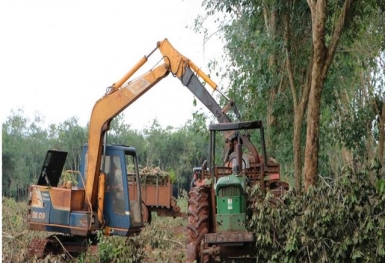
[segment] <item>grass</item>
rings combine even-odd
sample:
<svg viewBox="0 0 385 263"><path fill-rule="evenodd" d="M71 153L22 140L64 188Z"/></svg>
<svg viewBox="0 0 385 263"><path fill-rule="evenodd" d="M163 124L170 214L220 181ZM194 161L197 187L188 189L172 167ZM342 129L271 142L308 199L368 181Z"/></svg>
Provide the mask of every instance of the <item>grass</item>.
<svg viewBox="0 0 385 263"><path fill-rule="evenodd" d="M27 202L17 202L11 198L7 198L3 197L2 200L2 258L3 262L26 262L27 248L27 244L31 241L33 237L43 237L45 233L32 233L32 231L28 231L26 218L27 212Z"/></svg>
<svg viewBox="0 0 385 263"><path fill-rule="evenodd" d="M80 255L72 259L65 259L64 256L55 256L49 255L44 259L28 259L27 252L28 243L34 238L45 238L53 233L34 231L29 231L26 219L27 213L27 202L17 202L13 199L4 197L2 199L2 258L3 262L55 262L59 263L64 262L82 262L86 263L90 262L141 262L145 263L156 262L167 262L172 263L185 262L185 232L187 220L180 218L158 217L154 213L152 216L152 223L144 228L140 234L132 237L113 237L101 236L96 255L89 253ZM187 200L183 198L177 201L181 206L183 212L187 206Z"/></svg>

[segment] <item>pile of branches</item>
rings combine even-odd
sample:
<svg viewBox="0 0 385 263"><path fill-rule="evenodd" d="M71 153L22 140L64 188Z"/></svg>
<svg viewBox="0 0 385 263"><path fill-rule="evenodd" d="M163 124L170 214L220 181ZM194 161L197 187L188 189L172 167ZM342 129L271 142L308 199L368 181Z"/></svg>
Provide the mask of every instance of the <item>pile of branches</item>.
<svg viewBox="0 0 385 263"><path fill-rule="evenodd" d="M167 172L163 171L158 167L154 167L150 166L150 167L147 166L140 169L140 175L143 176L149 175L158 176L169 176L169 174Z"/></svg>
<svg viewBox="0 0 385 263"><path fill-rule="evenodd" d="M385 262L385 194L376 186L381 179L378 172L373 176L373 170L368 169L358 173L352 170L346 170L332 180L326 180L321 177L317 185L311 188L305 193L298 193L292 189L286 193L282 202L272 202L274 196L270 193L264 194L257 188L253 189L252 195L260 202L254 203L255 211L251 218L249 227L251 231L255 232L257 237L256 244L257 262L381 262Z"/></svg>
<svg viewBox="0 0 385 263"><path fill-rule="evenodd" d="M169 183L170 177L169 179L169 175L167 172L163 171L158 167L154 167L150 166L151 167L145 167L141 168L139 172L141 176L141 182L142 184L161 185L166 185Z"/></svg>

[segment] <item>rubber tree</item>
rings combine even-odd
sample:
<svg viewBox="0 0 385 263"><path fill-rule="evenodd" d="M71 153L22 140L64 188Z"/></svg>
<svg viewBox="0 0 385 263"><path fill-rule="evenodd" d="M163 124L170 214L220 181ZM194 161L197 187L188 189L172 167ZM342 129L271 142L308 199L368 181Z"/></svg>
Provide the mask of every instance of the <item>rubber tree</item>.
<svg viewBox="0 0 385 263"><path fill-rule="evenodd" d="M277 112L278 104L287 103L277 100L279 96L287 96L287 86L290 90L293 116L293 122L290 126L293 130L293 151L296 186L299 190L301 186L302 163L304 166L305 190L316 181L318 173L321 105L325 82L330 68L344 32L351 32L344 44L349 45L352 39L361 36L354 31L359 32L365 27L360 23L372 15L365 7L379 4L376 0L358 1L347 0L341 1L310 0L306 2L296 1L249 1L233 0L221 1L207 0L202 2L207 10L207 15L218 14L232 14L221 20L220 25L224 32L225 47L230 57L231 65L236 73L231 75L236 91L244 97L244 101L260 111L262 107L269 109L264 111L267 115L268 124L279 127L279 123L284 121L278 114L286 117L290 109L285 106L283 111ZM304 158L302 162L302 139L304 125L306 125L306 137ZM267 79L272 76L275 81L264 82L252 81L261 73L260 79ZM250 98L255 98L259 96L259 101L255 104ZM269 110L272 104L276 112ZM257 87L262 84L266 87ZM333 85L329 80L328 85ZM257 93L266 95L255 95ZM243 42L238 40L243 38ZM261 108L258 103L263 105ZM235 86L244 86L240 88ZM265 26L264 30L261 25Z"/></svg>
<svg viewBox="0 0 385 263"><path fill-rule="evenodd" d="M230 97L237 101L243 115L249 115L253 118L261 118L266 120L267 128L267 147L270 152L275 152L276 157L280 155L280 163L284 157L293 166L297 190L301 188L303 127L310 86L311 63L307 62L311 52L311 35L310 10L305 2L297 1L236 1L204 1L208 14L222 12L226 15L220 23L220 28L224 35L225 49L230 63L231 74L226 70L227 76L232 81L232 86L229 90ZM291 147L291 152L287 152L283 140Z"/></svg>
<svg viewBox="0 0 385 263"><path fill-rule="evenodd" d="M336 21L336 25L333 31L330 35L331 37L329 45L327 46L326 38L327 34L326 29L326 25L328 12L331 7L326 0L309 0L307 1L311 11L312 31L313 52L311 78L309 101L308 105L307 124L304 170L305 186L305 190L315 183L317 178L318 171L319 138L320 130L321 96L327 74L334 57L336 51L343 31L347 15L351 7L352 0L345 0L341 8L335 8L334 12L339 15Z"/></svg>

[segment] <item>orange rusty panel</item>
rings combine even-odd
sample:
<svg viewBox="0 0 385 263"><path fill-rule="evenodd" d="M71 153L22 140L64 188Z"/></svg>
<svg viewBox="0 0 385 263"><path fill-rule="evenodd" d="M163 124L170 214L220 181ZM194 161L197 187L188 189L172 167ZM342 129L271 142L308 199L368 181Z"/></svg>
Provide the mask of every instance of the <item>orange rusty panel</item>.
<svg viewBox="0 0 385 263"><path fill-rule="evenodd" d="M73 190L72 188L71 193L71 211L83 210L83 205L84 201L85 193L84 189Z"/></svg>
<svg viewBox="0 0 385 263"><path fill-rule="evenodd" d="M147 185L141 185L142 199L148 207L149 206L158 206L170 208L171 206L172 189L172 185L170 184L165 186ZM136 200L137 198L137 188L136 184L131 183L133 184L129 184L130 200Z"/></svg>
<svg viewBox="0 0 385 263"><path fill-rule="evenodd" d="M30 189L31 193L31 206L34 207L43 207L43 198L41 192L41 191L43 188L43 187L36 185L32 185ZM48 190L46 186L44 188Z"/></svg>
<svg viewBox="0 0 385 263"><path fill-rule="evenodd" d="M147 205L148 206L164 206L169 208L170 207L171 195L170 187L166 186L158 186L158 191L156 186L152 185L148 185L146 186L142 186L142 191L143 199Z"/></svg>
<svg viewBox="0 0 385 263"><path fill-rule="evenodd" d="M50 192L52 205L55 209L62 210L70 211L71 195L70 189L60 188L51 188L51 190Z"/></svg>
<svg viewBox="0 0 385 263"><path fill-rule="evenodd" d="M51 188L50 195L51 193L51 199L52 205L55 209L62 210L71 211L78 210L82 210L82 208L84 200L84 194L85 194L83 189L76 190L61 188Z"/></svg>

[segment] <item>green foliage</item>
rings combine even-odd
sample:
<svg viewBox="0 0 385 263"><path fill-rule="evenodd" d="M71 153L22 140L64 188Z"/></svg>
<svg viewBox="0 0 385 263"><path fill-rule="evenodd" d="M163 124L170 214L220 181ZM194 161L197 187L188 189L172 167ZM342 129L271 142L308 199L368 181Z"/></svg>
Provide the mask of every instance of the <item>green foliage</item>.
<svg viewBox="0 0 385 263"><path fill-rule="evenodd" d="M87 141L88 135L88 131L87 127L83 127L78 123L78 119L76 117L72 117L62 123L58 124L55 130L56 138L57 138L54 142L53 146L54 148L63 150L68 152L66 163L66 169L77 170L80 164L80 159L82 147Z"/></svg>
<svg viewBox="0 0 385 263"><path fill-rule="evenodd" d="M102 230L98 232L97 237L99 243L95 249L90 249L86 253L74 256L71 260L64 255L49 255L42 259L38 259L28 258L28 245L33 238L43 239L51 235L52 233L41 231L27 231L28 227L26 219L27 202L18 202L14 200L16 199L3 197L2 202L2 258L3 262L58 262L56 263L67 262L98 263L117 262L135 262L150 263L157 262L161 263L166 262L172 263L185 262L185 237L184 230L186 227L186 220L182 218L171 218L159 217L155 214L152 215L153 220L151 224L145 227L140 234L129 237L103 236ZM187 198L183 198L176 200L184 212L187 208Z"/></svg>
<svg viewBox="0 0 385 263"><path fill-rule="evenodd" d="M38 116L32 121L24 117L22 111L13 112L2 125L2 140L3 144L2 167L3 178L2 182L3 196L26 198L28 185L36 182L47 150L56 149L68 152L64 170L79 170L81 148L87 141L88 128L80 125L77 118L72 117L62 123L45 125L42 117ZM159 166L163 171L171 171L172 181L178 194L184 189L188 189L192 174L192 168L201 164L201 159L208 153L208 133L204 125L205 119L202 115L196 114L194 121L189 121L183 128L177 129L170 127L164 128L159 125L156 120L150 128L143 131L130 130L130 126L126 124L122 113L112 121L107 141L111 144L122 144L132 146L137 149L139 164L147 166ZM62 173L61 182L71 181L76 184L78 175L74 173ZM198 133L206 136L196 136Z"/></svg>
<svg viewBox="0 0 385 263"><path fill-rule="evenodd" d="M113 144L122 144L135 147L139 156L139 162L144 164L146 159L146 141L142 132L131 129L130 125L125 122L123 113L121 113L111 121L110 130L108 133L108 143Z"/></svg>
<svg viewBox="0 0 385 263"><path fill-rule="evenodd" d="M143 131L143 134L146 141L146 165L158 165L162 170L173 171L175 177L174 184L178 190L179 193L181 189L188 189L192 174L192 168L200 165L202 157L206 156L208 151L208 138L205 136L196 136L198 127L201 127L202 118L198 118L196 122L190 122L184 127L177 130L171 127L163 128L155 121L151 127Z"/></svg>
<svg viewBox="0 0 385 263"><path fill-rule="evenodd" d="M312 41L311 9L306 1L280 1L206 0L201 3L206 11L205 15L197 18L195 28L209 42L213 34L204 24L210 16L218 24L214 31L224 44L224 56L216 61L210 61L209 66L214 73L229 81L228 96L236 102L244 119L259 119L266 120L268 151L279 160L285 173L292 173L293 155L293 134L294 108L302 98L304 89L311 82ZM329 174L337 168L333 166L335 158L339 158L338 164L345 161L329 152L338 145L340 150L346 145L356 156L362 156L369 148L364 143L372 137L377 137L381 128L377 126L369 127L374 120L371 99L375 93L384 94L383 54L385 29L383 21L384 13L384 5L382 0L352 1L350 10L347 15L342 35L322 92L321 127L319 162L322 174ZM328 1L326 8L326 47L330 44L344 1ZM305 142L306 122L302 121L301 142L303 149ZM290 58L291 72L287 69ZM373 156L372 152L367 152L365 156Z"/></svg>
<svg viewBox="0 0 385 263"><path fill-rule="evenodd" d="M71 171L64 171L61 176L60 178L59 185L63 185L68 182L72 182L70 183L74 186L77 186L79 177L79 174Z"/></svg>
<svg viewBox="0 0 385 263"><path fill-rule="evenodd" d="M379 195L385 195L385 181L383 178L382 180L378 180L378 181L376 185L377 191Z"/></svg>
<svg viewBox="0 0 385 263"><path fill-rule="evenodd" d="M185 236L183 230L186 226L186 219L178 218L157 217L154 213L152 223L144 228L138 235L135 235L128 238L124 237L117 237L103 236L101 230L98 234L99 243L98 246L98 254L92 257L88 255L83 255L84 261L87 262L93 262L92 259L97 260L94 262L169 262L184 262L185 250Z"/></svg>
<svg viewBox="0 0 385 263"><path fill-rule="evenodd" d="M281 163L282 171L286 173L293 173L293 122L294 118L293 97L300 99L301 94L309 73L308 63L311 52L311 27L310 10L306 2L296 1L287 2L273 1L241 1L233 0L225 1L207 0L202 3L207 11L207 16L213 16L218 17L218 28L221 33L220 37L225 44L224 49L225 54L218 68L215 63L211 63L211 70L219 73L221 77L229 80L228 96L236 102L240 110L243 120L262 119L266 126L266 139L268 152ZM286 48L290 57L294 78L295 94L291 94L291 90L285 63L287 59ZM285 18L288 19L290 33L285 30ZM285 42L285 31L288 35L289 41Z"/></svg>
<svg viewBox="0 0 385 263"><path fill-rule="evenodd" d="M170 179L171 183L174 183L176 180L176 175L174 170L172 169L168 171L168 172Z"/></svg>
<svg viewBox="0 0 385 263"><path fill-rule="evenodd" d="M258 261L267 262L383 262L385 258L385 217L383 213L385 209L385 196L376 192L376 183L372 183L370 174L375 173L369 169L358 172L347 169L333 180L320 179L319 184L309 189L309 191L301 195L292 190L286 194L282 202L271 202L275 198L270 194L262 195L259 189L254 189L253 194L260 202L255 203L255 211L250 224L250 229L256 232L257 238L256 244Z"/></svg>
<svg viewBox="0 0 385 263"><path fill-rule="evenodd" d="M100 236L98 248L98 262L115 262L119 263L128 262L132 263L135 262L140 262L142 258L144 253L143 248L139 247L135 242L135 238L115 237Z"/></svg>
<svg viewBox="0 0 385 263"><path fill-rule="evenodd" d="M23 116L23 112L20 110L16 112L12 111L11 115L6 120L2 125L2 183L3 195L18 197L24 197L26 194L28 186L31 182L37 178L40 172L41 166L45 156L46 147L50 147L51 141L46 131L41 127L44 122L41 116L36 115L33 121Z"/></svg>

